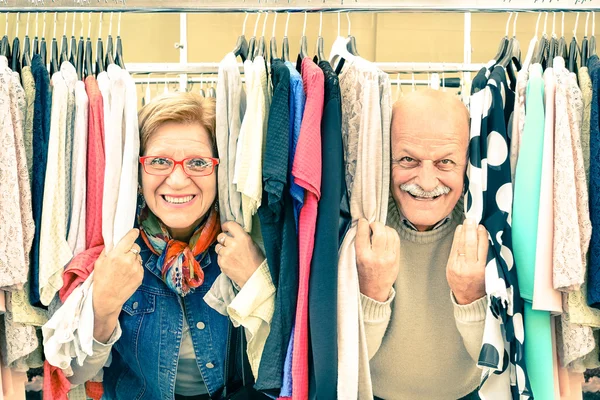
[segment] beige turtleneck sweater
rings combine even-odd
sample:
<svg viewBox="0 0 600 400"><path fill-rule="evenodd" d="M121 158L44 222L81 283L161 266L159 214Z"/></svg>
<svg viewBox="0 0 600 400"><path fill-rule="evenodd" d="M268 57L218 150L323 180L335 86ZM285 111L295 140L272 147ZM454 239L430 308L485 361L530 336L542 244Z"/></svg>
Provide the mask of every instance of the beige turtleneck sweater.
<svg viewBox="0 0 600 400"><path fill-rule="evenodd" d="M417 232L402 223L396 204L391 200L389 206L387 225L397 230L401 243L401 263L398 277L389 299L384 304L362 295L362 302L369 353L374 395L386 400L405 399L451 400L460 398L474 391L479 386L481 371L476 365L482 341L487 301L486 297L464 306L455 303L446 279L446 267L456 226L464 220L461 201L455 209L446 223L434 230L425 232Z"/></svg>

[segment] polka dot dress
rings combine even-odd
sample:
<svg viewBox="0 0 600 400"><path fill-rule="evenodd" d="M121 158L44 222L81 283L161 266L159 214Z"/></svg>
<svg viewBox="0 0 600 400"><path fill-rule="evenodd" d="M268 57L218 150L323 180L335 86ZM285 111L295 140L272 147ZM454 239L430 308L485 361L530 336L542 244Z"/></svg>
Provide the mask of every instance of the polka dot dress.
<svg viewBox="0 0 600 400"><path fill-rule="evenodd" d="M482 347L477 365L483 368L482 381L479 394L482 399L528 399L533 398L525 367L524 346L523 302L519 293L516 270L513 259L511 229L512 189L509 153L510 144L506 128L505 106L513 108L507 98L512 96L506 83L504 68L497 66L493 70L481 69L473 83L473 93L470 99L471 126L467 172L467 191L465 195L465 215L485 225L489 235L489 248L485 272L485 283L488 302Z"/></svg>

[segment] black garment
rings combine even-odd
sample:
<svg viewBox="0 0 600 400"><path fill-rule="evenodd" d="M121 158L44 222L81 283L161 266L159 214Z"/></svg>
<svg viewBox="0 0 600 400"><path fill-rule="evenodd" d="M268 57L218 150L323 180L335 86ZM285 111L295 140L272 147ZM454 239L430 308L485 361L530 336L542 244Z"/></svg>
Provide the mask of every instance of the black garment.
<svg viewBox="0 0 600 400"><path fill-rule="evenodd" d="M345 189L343 150L341 127L341 96L338 78L328 61L320 61L319 66L323 71L325 77L324 86L324 107L321 125L322 165L322 175L321 196L316 226L314 247L309 285L309 306L310 350L309 366L310 374L309 387L310 397L318 399L335 399L337 391L337 297L338 245L340 241L340 206Z"/></svg>
<svg viewBox="0 0 600 400"><path fill-rule="evenodd" d="M290 114L289 110L290 100L290 70L280 59L273 59L272 66L273 98L269 114L263 168L263 188L262 203L258 211L268 264L273 282L277 288L274 313L272 319L270 333L267 339L259 368L259 374L255 388L261 390L270 391L277 397L283 381L283 368L296 308L299 275L298 264L298 247L292 199L289 189L288 174L288 161L290 145Z"/></svg>
<svg viewBox="0 0 600 400"><path fill-rule="evenodd" d="M33 137L33 162L34 166L32 176L32 211L35 224L35 234L31 250L30 275L29 283L30 287L30 300L33 306L47 308L40 303L39 284L39 242L42 213L42 205L44 190L50 128L51 102L50 82L48 72L39 55L35 54L32 59L31 70L35 81L36 91L34 106Z"/></svg>

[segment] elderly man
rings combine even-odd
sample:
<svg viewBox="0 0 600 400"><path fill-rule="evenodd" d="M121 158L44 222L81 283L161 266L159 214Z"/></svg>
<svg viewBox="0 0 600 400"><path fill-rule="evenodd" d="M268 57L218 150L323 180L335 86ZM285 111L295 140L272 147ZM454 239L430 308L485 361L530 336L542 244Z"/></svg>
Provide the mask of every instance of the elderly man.
<svg viewBox="0 0 600 400"><path fill-rule="evenodd" d="M404 399L450 400L455 399L476 399L481 373L476 364L481 346L487 300L485 296L484 271L488 246L486 229L464 218L462 199L469 138L469 116L465 107L455 95L429 89L407 95L394 105L392 121L392 139L391 192L394 200L389 203L387 227L379 223L368 224L366 220L359 221L356 243L357 261L369 352L374 395L385 400Z"/></svg>

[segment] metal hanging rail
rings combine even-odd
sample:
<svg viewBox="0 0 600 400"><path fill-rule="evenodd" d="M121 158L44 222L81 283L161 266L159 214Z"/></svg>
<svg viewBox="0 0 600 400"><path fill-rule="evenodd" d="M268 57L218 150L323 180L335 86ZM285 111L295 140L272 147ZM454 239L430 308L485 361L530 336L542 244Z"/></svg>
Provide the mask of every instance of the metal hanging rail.
<svg viewBox="0 0 600 400"><path fill-rule="evenodd" d="M546 11L600 11L600 3L596 0L459 0L455 1L443 0L276 0L129 0L0 0L0 11L27 12L43 11L64 12L78 10L82 11L165 12L257 12L261 11L292 12L319 12L364 11L387 12L397 11L408 12L463 12Z"/></svg>

